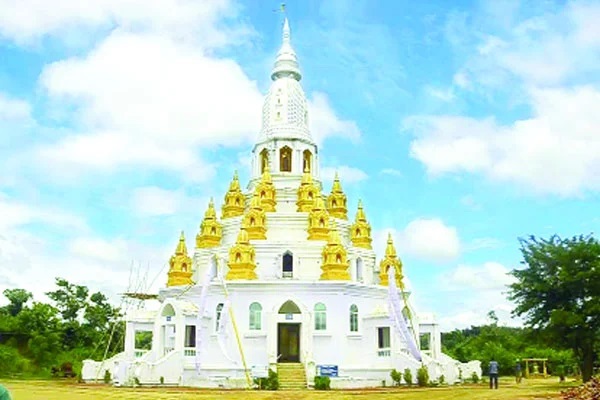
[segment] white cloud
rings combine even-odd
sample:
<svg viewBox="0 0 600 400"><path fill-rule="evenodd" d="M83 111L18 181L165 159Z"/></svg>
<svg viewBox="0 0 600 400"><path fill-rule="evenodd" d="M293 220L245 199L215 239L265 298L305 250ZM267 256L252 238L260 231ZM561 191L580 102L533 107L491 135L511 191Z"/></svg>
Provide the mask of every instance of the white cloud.
<svg viewBox="0 0 600 400"><path fill-rule="evenodd" d="M462 205L470 209L475 210L480 210L482 207L480 203L471 195L466 195L462 197L461 196L460 202Z"/></svg>
<svg viewBox="0 0 600 400"><path fill-rule="evenodd" d="M26 121L30 120L31 116L31 108L29 104L25 101L18 99L14 99L0 92L0 121Z"/></svg>
<svg viewBox="0 0 600 400"><path fill-rule="evenodd" d="M480 266L459 265L450 273L443 276L442 281L446 287L446 290L467 290L471 289L482 290L507 290L507 285L515 282L515 278L509 274L510 270L498 262L487 262Z"/></svg>
<svg viewBox="0 0 600 400"><path fill-rule="evenodd" d="M193 40L197 38L204 47L218 46L238 37L240 33L235 29L227 29L221 26L217 27L217 22L220 18L235 17L239 8L230 0L215 0L208 2L200 2L193 0L90 0L83 2L76 0L61 0L60 6L45 1L33 0L0 0L0 35L14 40L19 43L30 43L39 38L46 35L67 39L71 36L105 30L117 26L121 29L136 31L154 31L182 40Z"/></svg>
<svg viewBox="0 0 600 400"><path fill-rule="evenodd" d="M361 132L357 125L354 121L340 119L332 108L326 95L319 92L313 92L311 98L308 103L309 111L309 122L312 135L314 139L318 144L322 144L325 139L331 137L340 137L347 138L355 142L359 140L361 136Z"/></svg>
<svg viewBox="0 0 600 400"><path fill-rule="evenodd" d="M448 102L454 100L456 96L452 87L446 88L444 89L431 86L426 86L425 91L431 96L435 98L444 102Z"/></svg>
<svg viewBox="0 0 600 400"><path fill-rule="evenodd" d="M118 260L126 254L126 244L123 240L109 241L98 238L83 237L74 239L68 246L68 251L71 252L74 256L87 257L102 261L113 262Z"/></svg>
<svg viewBox="0 0 600 400"><path fill-rule="evenodd" d="M22 203L5 196L0 191L0 228L0 232L19 227L32 223L43 223L67 229L86 230L87 225L84 219L79 216L54 208Z"/></svg>
<svg viewBox="0 0 600 400"><path fill-rule="evenodd" d="M401 171L397 169L391 168L385 168L380 171L381 174L388 175L396 177L402 177L403 175Z"/></svg>
<svg viewBox="0 0 600 400"><path fill-rule="evenodd" d="M187 196L183 190L167 190L153 185L148 187L142 187L134 189L131 199L131 208L136 214L147 217L154 216L166 216L191 211L197 211L198 215L203 211L208 203L208 199L204 198L200 199Z"/></svg>
<svg viewBox="0 0 600 400"><path fill-rule="evenodd" d="M515 182L537 192L573 196L585 191L600 189L600 176L594 172L600 169L600 138L596 131L600 123L598 108L600 101L600 92L589 85L570 90L564 89L531 89L532 118L515 121L509 125L500 125L492 118L480 120L466 117L440 116L410 117L404 121L404 129L410 130L416 137L411 143L411 156L424 163L429 173L434 175L453 172L478 172L496 180Z"/></svg>
<svg viewBox="0 0 600 400"><path fill-rule="evenodd" d="M357 168L342 165L335 167L324 167L320 169L321 178L323 182L332 182L337 171L340 180L342 184L346 183L350 184L359 182L364 180L368 178L368 175L363 171Z"/></svg>
<svg viewBox="0 0 600 400"><path fill-rule="evenodd" d="M456 228L448 226L441 220L436 218L419 218L410 222L401 232L394 229L385 229L375 232L374 237L374 244L376 253L380 256L384 253L388 233L392 234L396 248L401 258L405 254L414 256L421 259L434 262L446 262L456 258L460 254L461 248L460 240Z"/></svg>

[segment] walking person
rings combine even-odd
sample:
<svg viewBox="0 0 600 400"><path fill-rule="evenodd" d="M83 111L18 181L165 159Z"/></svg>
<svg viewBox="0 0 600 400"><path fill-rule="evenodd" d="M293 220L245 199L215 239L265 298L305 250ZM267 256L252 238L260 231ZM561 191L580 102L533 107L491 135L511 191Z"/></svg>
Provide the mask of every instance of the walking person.
<svg viewBox="0 0 600 400"><path fill-rule="evenodd" d="M498 376L499 366L497 362L492 358L492 359L489 364L489 369L490 389L498 389Z"/></svg>
<svg viewBox="0 0 600 400"><path fill-rule="evenodd" d="M515 373L516 383L518 384L521 382L522 376L520 360L518 359L517 358L515 369Z"/></svg>

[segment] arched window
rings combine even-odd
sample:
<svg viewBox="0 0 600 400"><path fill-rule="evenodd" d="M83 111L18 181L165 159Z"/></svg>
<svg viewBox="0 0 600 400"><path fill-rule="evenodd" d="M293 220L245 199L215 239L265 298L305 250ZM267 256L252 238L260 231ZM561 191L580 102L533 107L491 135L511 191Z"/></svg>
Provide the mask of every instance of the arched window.
<svg viewBox="0 0 600 400"><path fill-rule="evenodd" d="M358 332L358 307L354 304L353 303L350 307L350 332Z"/></svg>
<svg viewBox="0 0 600 400"><path fill-rule="evenodd" d="M363 264L362 257L361 259L360 257L356 259L356 279L358 282L362 282L363 280Z"/></svg>
<svg viewBox="0 0 600 400"><path fill-rule="evenodd" d="M287 278L292 278L293 276L293 254L288 251L283 254L282 261L282 277Z"/></svg>
<svg viewBox="0 0 600 400"><path fill-rule="evenodd" d="M305 150L303 153L303 171L306 172L311 172L312 164L312 154L309 150Z"/></svg>
<svg viewBox="0 0 600 400"><path fill-rule="evenodd" d="M181 267L181 271L183 272L187 272L187 264L185 263L183 263Z"/></svg>
<svg viewBox="0 0 600 400"><path fill-rule="evenodd" d="M261 170L260 172L262 173L267 169L268 165L268 151L265 147L260 153Z"/></svg>
<svg viewBox="0 0 600 400"><path fill-rule="evenodd" d="M259 303L255 302L254 302L250 305L249 310L249 329L252 330L261 330L261 319L262 307Z"/></svg>
<svg viewBox="0 0 600 400"><path fill-rule="evenodd" d="M284 147L280 149L280 171L285 172L291 172L292 164L292 151L290 147L286 146L284 146Z"/></svg>
<svg viewBox="0 0 600 400"><path fill-rule="evenodd" d="M218 331L221 318L221 314L223 309L223 303L219 303L216 308L216 313L215 320L216 322L215 327L215 331Z"/></svg>
<svg viewBox="0 0 600 400"><path fill-rule="evenodd" d="M315 330L326 330L326 306L322 303L317 303L314 308L315 320Z"/></svg>

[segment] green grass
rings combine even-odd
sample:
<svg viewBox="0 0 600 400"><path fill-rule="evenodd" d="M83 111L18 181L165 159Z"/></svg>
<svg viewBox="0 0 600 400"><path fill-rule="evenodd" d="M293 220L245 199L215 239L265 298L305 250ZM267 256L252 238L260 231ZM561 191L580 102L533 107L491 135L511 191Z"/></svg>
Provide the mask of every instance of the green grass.
<svg viewBox="0 0 600 400"><path fill-rule="evenodd" d="M312 390L300 391L273 391L207 390L183 388L116 388L106 385L94 385L76 384L70 381L10 380L0 382L10 390L14 400L62 400L66 399L74 400L110 399L139 400L178 399L182 400L213 399L238 399L242 397L246 400L305 399L360 400L374 399L433 400L507 399L513 400L528 399L559 399L560 391L574 385L575 383L559 384L557 378L525 380L517 386L511 378L500 378L499 390L490 390L485 384L437 387L429 388L382 388L366 390L354 390L321 392Z"/></svg>

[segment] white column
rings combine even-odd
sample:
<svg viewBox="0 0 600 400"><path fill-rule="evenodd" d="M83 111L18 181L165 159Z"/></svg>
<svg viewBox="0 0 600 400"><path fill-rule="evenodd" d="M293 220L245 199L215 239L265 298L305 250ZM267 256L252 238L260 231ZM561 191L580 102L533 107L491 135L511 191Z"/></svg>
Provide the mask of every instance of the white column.
<svg viewBox="0 0 600 400"><path fill-rule="evenodd" d="M126 354L126 358L134 358L135 342L135 327L133 322L127 320L126 324L126 328L124 344L124 350Z"/></svg>

